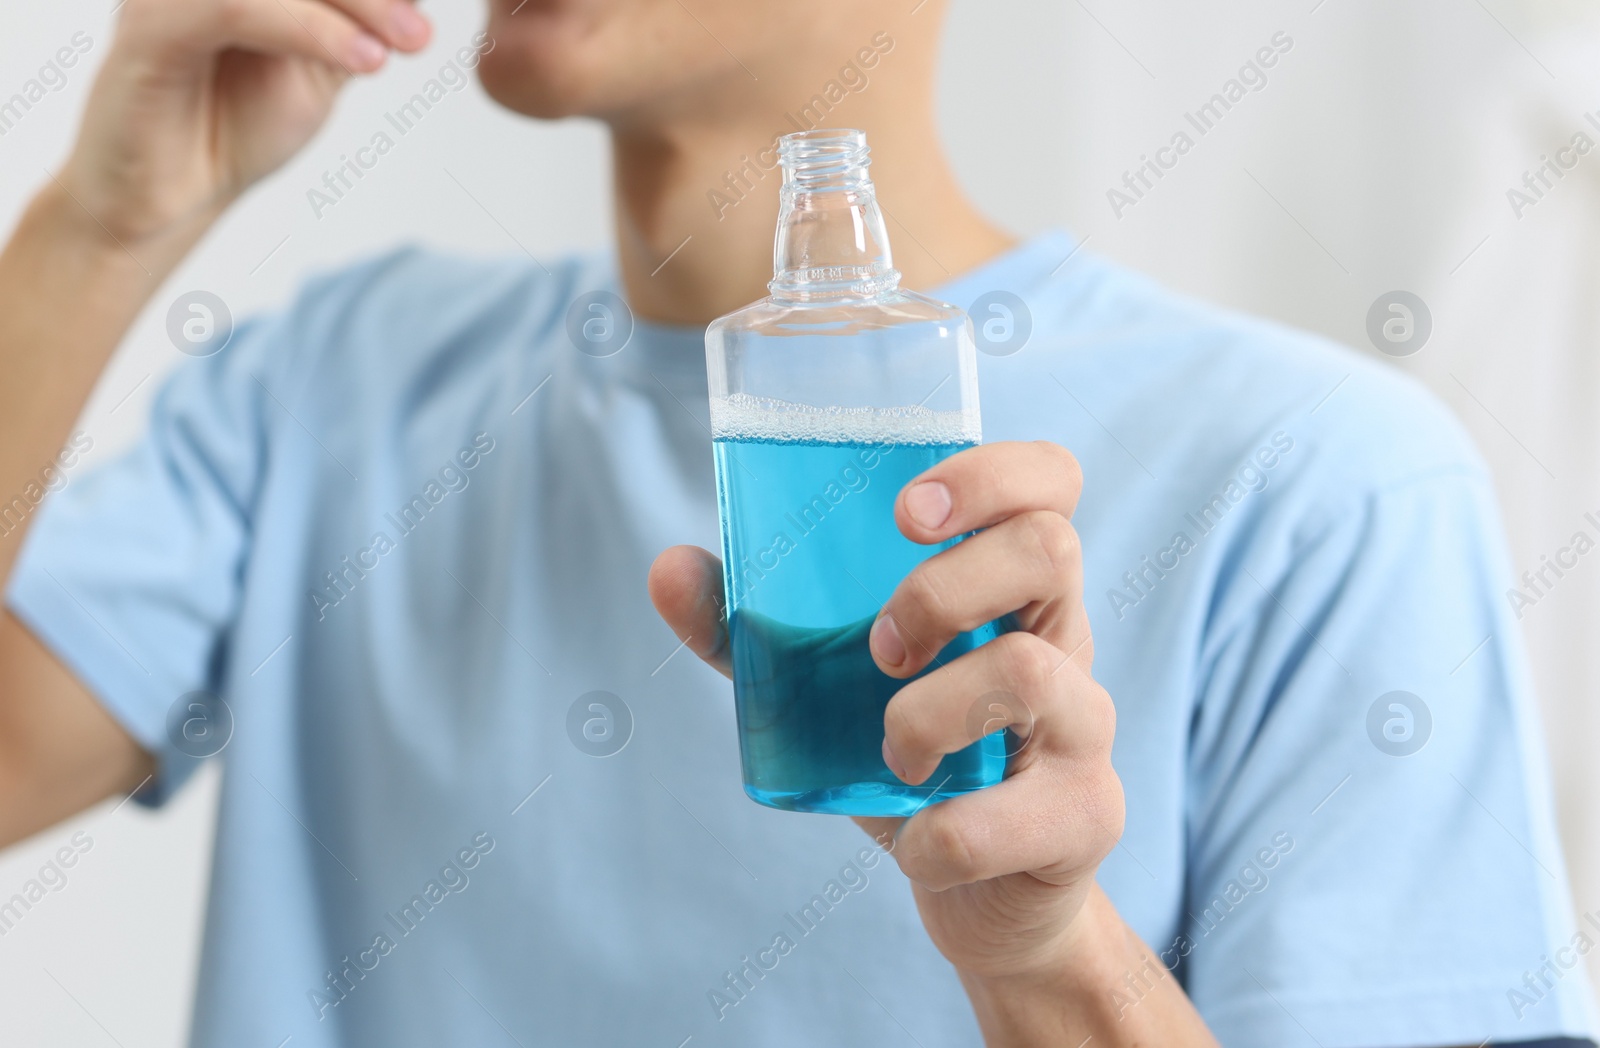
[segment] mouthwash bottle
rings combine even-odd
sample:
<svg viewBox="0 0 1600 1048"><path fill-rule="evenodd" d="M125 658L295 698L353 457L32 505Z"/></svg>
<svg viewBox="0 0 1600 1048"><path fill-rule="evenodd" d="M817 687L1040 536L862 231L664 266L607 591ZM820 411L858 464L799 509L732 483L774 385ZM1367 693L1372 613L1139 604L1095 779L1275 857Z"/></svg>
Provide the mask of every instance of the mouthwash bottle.
<svg viewBox="0 0 1600 1048"><path fill-rule="evenodd" d="M782 809L854 815L904 816L938 800L996 784L1005 768L1005 734L995 733L944 759L933 776L915 788L900 781L882 760L885 706L905 683L878 670L869 651L868 632L885 600L916 565L953 544L917 545L898 532L892 510L900 489L935 463L981 441L975 351L970 319L958 308L900 288L871 178L865 135L857 130L813 130L780 139L782 186L770 296L711 323L706 339L730 645L745 788L754 801ZM931 672L998 634L997 623L949 642L925 672Z"/></svg>

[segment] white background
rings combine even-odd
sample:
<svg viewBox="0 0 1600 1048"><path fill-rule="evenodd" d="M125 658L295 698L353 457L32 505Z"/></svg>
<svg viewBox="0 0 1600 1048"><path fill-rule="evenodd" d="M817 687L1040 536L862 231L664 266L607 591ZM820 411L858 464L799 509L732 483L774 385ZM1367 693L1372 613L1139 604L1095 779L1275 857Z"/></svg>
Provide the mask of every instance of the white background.
<svg viewBox="0 0 1600 1048"><path fill-rule="evenodd" d="M1600 359L1593 353L1600 324L1600 149L1518 219L1505 193L1600 108L1600 32L1581 4L1515 0L1237 0L1229 4L1147 0L954 0L942 96L946 142L971 193L1002 223L1022 235L1065 224L1098 251L1143 269L1180 289L1317 330L1370 351L1364 318L1376 296L1401 288L1429 304L1435 329L1424 351L1394 363L1427 381L1461 416L1496 469L1518 571L1565 544L1588 510L1600 510ZM440 29L434 48L352 88L313 145L230 214L150 305L101 381L80 425L97 439L93 462L136 433L159 374L184 360L164 335L164 309L178 293L201 287L221 295L239 315L283 300L306 274L411 239L466 252L517 252L513 237L539 257L603 245L609 230L606 139L593 123L533 124L495 109L474 85L437 108L341 202L315 219L305 194L476 31L482 12L471 0L429 2ZM63 889L40 904L0 942L0 1025L6 1045L165 1046L181 1042L191 1000L208 870L216 777L207 771L161 814L108 804L0 856L0 897L8 897L77 829L95 841ZM1522 620L1538 673L1577 907L1600 909L1600 775L1596 769L1600 554L1586 558ZM95 41L86 63L0 140L0 224L7 225L67 148L93 72L111 37L110 0L8 5L0 17L0 101L9 96L80 29ZM1249 95L1137 205L1116 218L1105 194L1280 29L1295 41L1262 90Z"/></svg>

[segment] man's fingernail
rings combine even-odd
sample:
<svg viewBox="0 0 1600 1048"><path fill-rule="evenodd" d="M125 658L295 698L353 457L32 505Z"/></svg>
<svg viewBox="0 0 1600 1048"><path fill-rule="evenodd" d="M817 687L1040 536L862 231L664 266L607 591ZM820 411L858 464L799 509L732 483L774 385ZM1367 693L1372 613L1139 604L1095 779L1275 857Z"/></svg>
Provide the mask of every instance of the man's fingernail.
<svg viewBox="0 0 1600 1048"><path fill-rule="evenodd" d="M914 485L906 492L905 503L907 512L914 522L925 528L932 529L940 527L948 520L954 505L949 488L942 482L930 481Z"/></svg>
<svg viewBox="0 0 1600 1048"><path fill-rule="evenodd" d="M886 614L881 616L872 628L870 635L870 646L880 661L890 666L899 666L906 658L906 649L897 627L890 616Z"/></svg>
<svg viewBox="0 0 1600 1048"><path fill-rule="evenodd" d="M885 763L892 773L898 778L905 782L905 770L893 752L886 738L882 746L882 756Z"/></svg>
<svg viewBox="0 0 1600 1048"><path fill-rule="evenodd" d="M427 35L428 23L409 0L398 0L390 6L390 26L397 38L406 41L419 41Z"/></svg>
<svg viewBox="0 0 1600 1048"><path fill-rule="evenodd" d="M377 69L383 62L387 54L387 50L381 41L370 35L363 33L353 38L348 46L348 52L351 63L357 70L368 71Z"/></svg>

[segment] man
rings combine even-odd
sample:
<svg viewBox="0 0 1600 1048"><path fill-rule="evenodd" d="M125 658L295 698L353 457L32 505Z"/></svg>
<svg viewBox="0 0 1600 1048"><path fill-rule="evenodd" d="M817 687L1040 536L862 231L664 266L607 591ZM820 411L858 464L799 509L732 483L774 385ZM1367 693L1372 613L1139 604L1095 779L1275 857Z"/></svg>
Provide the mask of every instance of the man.
<svg viewBox="0 0 1600 1048"><path fill-rule="evenodd" d="M216 858L193 1036L196 1044L835 1044L1451 1046L1591 1035L1573 926L1516 631L1497 595L1505 569L1488 480L1461 433L1430 398L1388 372L1303 336L1180 300L1050 234L1018 247L966 202L937 147L931 88L941 5L833 0L752 10L734 0L492 0L479 73L494 99L533 118L589 114L612 130L618 221L615 255L544 265L398 252L314 281L293 305L174 374L138 447L19 522L3 548L11 610L0 633L0 840L14 841L119 791L159 804L228 731ZM871 645L884 672L910 678L942 639L1009 611L1022 628L904 689L885 718L885 758L907 782L923 783L940 754L970 742L973 697L1004 689L1028 709L1028 740L999 787L930 807L903 824L774 813L739 795L719 598L715 505L704 410L703 324L763 293L777 187L758 159L801 101L821 119L866 129L906 284L968 307L997 291L1031 315L1032 339L981 361L987 445L947 460L900 493L896 524L919 543L979 532L917 570L884 605ZM238 194L290 156L321 124L342 82L427 43L428 23L395 0L127 0L71 158L28 209L0 260L0 480L19 491L54 457L102 362L163 278ZM567 330L594 291L623 295L635 320L621 349Z"/></svg>

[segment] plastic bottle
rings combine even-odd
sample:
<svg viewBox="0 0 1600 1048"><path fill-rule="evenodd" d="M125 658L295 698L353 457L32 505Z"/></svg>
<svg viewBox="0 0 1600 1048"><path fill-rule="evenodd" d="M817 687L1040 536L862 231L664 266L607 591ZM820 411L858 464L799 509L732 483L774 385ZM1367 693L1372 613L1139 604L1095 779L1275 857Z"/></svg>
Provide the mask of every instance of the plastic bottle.
<svg viewBox="0 0 1600 1048"><path fill-rule="evenodd" d="M762 804L785 809L857 815L909 815L929 803L999 782L1006 762L1003 732L946 757L932 777L915 788L900 781L882 761L884 706L906 682L887 676L871 660L867 637L879 609L915 565L954 543L920 546L899 534L892 511L899 489L931 465L981 441L974 344L970 319L958 308L900 288L872 181L865 135L856 130L815 130L781 138L782 188L770 296L712 322L706 340L731 654L746 793ZM925 674L998 634L992 623L946 644Z"/></svg>

